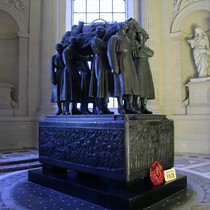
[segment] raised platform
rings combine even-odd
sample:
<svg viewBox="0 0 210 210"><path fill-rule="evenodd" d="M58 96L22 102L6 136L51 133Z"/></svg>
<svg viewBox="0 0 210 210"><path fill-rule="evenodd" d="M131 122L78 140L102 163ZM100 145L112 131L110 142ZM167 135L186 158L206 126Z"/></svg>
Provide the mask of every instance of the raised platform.
<svg viewBox="0 0 210 210"><path fill-rule="evenodd" d="M42 164L42 169L29 171L28 176L28 180L67 194L89 201L114 210L139 210L147 207L187 187L187 180L186 176L178 175L177 179L172 182L164 184L158 187L154 187L149 178L149 170L154 161L158 161L163 166L164 170L172 168L174 164L174 126L172 120L167 119L165 115L87 115L83 116L79 115L63 116L48 116L43 120L39 122L39 160Z"/></svg>
<svg viewBox="0 0 210 210"><path fill-rule="evenodd" d="M145 208L183 189L187 187L187 180L186 176L178 175L176 180L172 182L166 183L158 187L154 187L148 180L143 179L129 185L125 185L125 183L118 181L109 179L105 177L98 176L87 174L70 171L65 177L63 176L59 178L59 173L53 173L45 171L44 172L40 169L29 171L28 176L29 181L39 184L44 186L70 195L102 206L108 208L112 210L140 210Z"/></svg>
<svg viewBox="0 0 210 210"><path fill-rule="evenodd" d="M132 182L148 175L149 168L154 161L158 160L165 169L172 168L174 163L174 134L173 121L169 120L163 115L91 115L51 116L47 116L44 120L39 122L39 158L40 162L46 165L68 169L91 174L98 175L126 182Z"/></svg>

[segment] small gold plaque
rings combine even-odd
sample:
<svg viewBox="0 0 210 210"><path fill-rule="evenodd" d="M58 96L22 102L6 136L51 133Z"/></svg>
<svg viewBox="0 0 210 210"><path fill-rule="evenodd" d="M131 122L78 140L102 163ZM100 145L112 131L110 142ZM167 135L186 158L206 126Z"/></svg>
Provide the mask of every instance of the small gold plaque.
<svg viewBox="0 0 210 210"><path fill-rule="evenodd" d="M164 177L166 182L171 181L176 179L176 172L174 168L166 170L164 172Z"/></svg>

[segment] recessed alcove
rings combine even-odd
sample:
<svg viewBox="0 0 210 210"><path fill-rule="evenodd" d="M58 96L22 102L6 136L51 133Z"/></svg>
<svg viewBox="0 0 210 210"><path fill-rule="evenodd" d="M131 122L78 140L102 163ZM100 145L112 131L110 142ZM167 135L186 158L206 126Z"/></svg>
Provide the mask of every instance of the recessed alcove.
<svg viewBox="0 0 210 210"><path fill-rule="evenodd" d="M3 83L9 83L13 85L14 87L12 94L13 100L17 102L18 96L18 82L19 58L19 44L18 31L19 29L17 24L13 17L7 13L1 10L0 11L0 20L1 18L0 27L0 61L1 65L0 72L0 82Z"/></svg>
<svg viewBox="0 0 210 210"><path fill-rule="evenodd" d="M203 100L208 98L208 88L205 89L206 93L204 93L202 88L198 89L191 89L198 83L196 82L191 85L192 81L196 81L198 77L192 54L192 49L187 40L193 38L194 34L194 27L199 26L206 32L209 38L210 26L210 1L195 1L189 4L187 1L183 1L183 6L175 15L171 25L170 37L171 39L171 53L172 51L171 63L173 79L173 112L169 118L174 119L175 131L175 152L192 152L209 154L210 150L209 131L210 115L208 114L210 110L207 106L203 109L203 101L200 100L200 105L196 103L197 109L191 108L194 102L194 98L202 98ZM191 98L193 90L193 98Z"/></svg>

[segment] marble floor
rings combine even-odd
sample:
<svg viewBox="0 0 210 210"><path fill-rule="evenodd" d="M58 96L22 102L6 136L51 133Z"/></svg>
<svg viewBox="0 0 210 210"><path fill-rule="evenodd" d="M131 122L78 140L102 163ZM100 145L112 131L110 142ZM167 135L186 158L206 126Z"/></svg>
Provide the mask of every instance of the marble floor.
<svg viewBox="0 0 210 210"><path fill-rule="evenodd" d="M42 210L46 209L55 210L109 210L98 205L52 190L31 182L27 178L30 163L28 161L28 168L20 161L26 159L30 159L34 162L30 168L36 168L41 166L35 161L38 157L38 151L34 150L28 151L0 152L0 210L21 210L25 209ZM151 206L146 208L145 210L210 210L210 155L192 154L187 154L175 153L175 168L178 174L187 175L187 180L188 184L187 188ZM19 158L18 164L22 164L22 167L18 166L15 171L14 166ZM10 167L4 165L6 162L10 162Z"/></svg>

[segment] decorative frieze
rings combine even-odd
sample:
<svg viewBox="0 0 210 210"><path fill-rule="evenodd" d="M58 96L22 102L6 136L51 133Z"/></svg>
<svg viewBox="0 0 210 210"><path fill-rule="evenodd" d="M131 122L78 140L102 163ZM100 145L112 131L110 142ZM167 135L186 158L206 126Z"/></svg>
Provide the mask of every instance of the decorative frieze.
<svg viewBox="0 0 210 210"><path fill-rule="evenodd" d="M101 175L114 179L129 182L134 181L148 175L149 168L154 161L158 160L162 165L166 169L173 167L174 155L174 140L173 121L168 120L164 115L125 115L97 116L93 115L85 116L78 116L47 116L45 120L39 122L39 159L41 163L64 168L92 174Z"/></svg>

